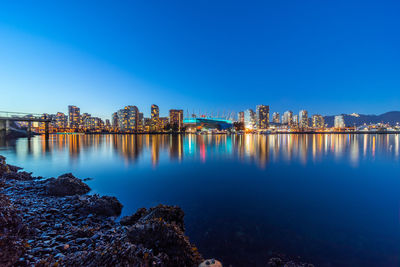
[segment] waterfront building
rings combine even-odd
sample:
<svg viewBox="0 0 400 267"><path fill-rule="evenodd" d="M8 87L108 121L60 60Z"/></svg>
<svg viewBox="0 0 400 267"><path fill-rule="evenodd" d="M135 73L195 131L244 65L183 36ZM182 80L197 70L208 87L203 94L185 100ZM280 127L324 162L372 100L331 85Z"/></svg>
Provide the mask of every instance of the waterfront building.
<svg viewBox="0 0 400 267"><path fill-rule="evenodd" d="M290 126L291 125L293 124L293 112L291 111L288 111L284 112L284 113L282 117L282 123Z"/></svg>
<svg viewBox="0 0 400 267"><path fill-rule="evenodd" d="M299 126L299 116L297 115L293 115L293 120L292 125L296 127Z"/></svg>
<svg viewBox="0 0 400 267"><path fill-rule="evenodd" d="M80 128L86 129L90 129L91 122L90 117L91 119L91 114L85 113L84 112L81 116L81 119Z"/></svg>
<svg viewBox="0 0 400 267"><path fill-rule="evenodd" d="M345 128L345 124L344 117L343 115L337 115L339 116L335 116L334 121L334 127L337 128Z"/></svg>
<svg viewBox="0 0 400 267"><path fill-rule="evenodd" d="M320 115L316 114L312 116L312 125L314 129L323 129L325 125L324 119L322 115Z"/></svg>
<svg viewBox="0 0 400 267"><path fill-rule="evenodd" d="M256 129L256 116L255 112L251 109L248 109L244 111L244 123L245 129L249 129L251 130Z"/></svg>
<svg viewBox="0 0 400 267"><path fill-rule="evenodd" d="M161 117L159 118L160 130L163 131L164 131L165 127L169 124L169 118L167 117Z"/></svg>
<svg viewBox="0 0 400 267"><path fill-rule="evenodd" d="M115 111L112 115L112 127L115 131L116 130L119 128L119 122L118 113L116 112Z"/></svg>
<svg viewBox="0 0 400 267"><path fill-rule="evenodd" d="M111 128L111 124L109 119L106 119L105 122L105 128L108 130L112 129Z"/></svg>
<svg viewBox="0 0 400 267"><path fill-rule="evenodd" d="M77 107L72 105L69 105L68 107L69 123L69 127L74 129L78 129L81 123L80 110L81 109Z"/></svg>
<svg viewBox="0 0 400 267"><path fill-rule="evenodd" d="M256 108L256 123L257 129L267 129L269 125L269 106L263 105L258 105Z"/></svg>
<svg viewBox="0 0 400 267"><path fill-rule="evenodd" d="M160 128L159 113L159 107L157 105L153 104L151 107L151 131L159 131L161 127Z"/></svg>
<svg viewBox="0 0 400 267"><path fill-rule="evenodd" d="M240 112L238 112L238 122L245 124L244 123L244 112L242 111Z"/></svg>
<svg viewBox="0 0 400 267"><path fill-rule="evenodd" d="M57 114L55 116L55 122L56 128L60 129L64 129L68 127L68 116L61 112L57 112Z"/></svg>
<svg viewBox="0 0 400 267"><path fill-rule="evenodd" d="M169 112L170 123L171 127L174 131L181 131L183 127L183 110L179 110L171 109Z"/></svg>
<svg viewBox="0 0 400 267"><path fill-rule="evenodd" d="M280 114L278 112L274 112L272 116L272 120L274 123L278 123L279 125L280 121Z"/></svg>
<svg viewBox="0 0 400 267"><path fill-rule="evenodd" d="M301 110L299 114L299 126L302 128L308 128L309 124L308 117L308 112L305 110Z"/></svg>
<svg viewBox="0 0 400 267"><path fill-rule="evenodd" d="M137 107L135 106L126 106L122 109L118 111L118 115L119 129L122 131L132 132L138 130L139 116L139 111Z"/></svg>

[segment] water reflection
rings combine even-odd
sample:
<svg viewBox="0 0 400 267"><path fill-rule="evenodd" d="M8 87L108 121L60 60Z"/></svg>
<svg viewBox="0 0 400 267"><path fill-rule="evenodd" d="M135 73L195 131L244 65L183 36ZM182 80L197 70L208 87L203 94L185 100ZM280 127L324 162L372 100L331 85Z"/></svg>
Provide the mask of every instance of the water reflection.
<svg viewBox="0 0 400 267"><path fill-rule="evenodd" d="M150 162L155 168L164 154L171 160L180 162L185 158L193 158L205 162L216 157L233 157L241 161L255 162L261 168L265 168L272 162L283 161L303 164L320 162L324 157L331 157L335 160L345 159L356 168L360 160L367 157L374 157L379 153L399 159L399 134L372 135L368 134L317 134L311 135L297 134L265 135L137 135L100 135L60 134L50 136L49 140L42 136L38 136L32 139L0 140L0 146L14 151L17 156L30 156L37 157L58 152L67 152L71 163L78 159L80 155L88 152L117 154L121 156L127 164L134 164L142 157L150 157Z"/></svg>

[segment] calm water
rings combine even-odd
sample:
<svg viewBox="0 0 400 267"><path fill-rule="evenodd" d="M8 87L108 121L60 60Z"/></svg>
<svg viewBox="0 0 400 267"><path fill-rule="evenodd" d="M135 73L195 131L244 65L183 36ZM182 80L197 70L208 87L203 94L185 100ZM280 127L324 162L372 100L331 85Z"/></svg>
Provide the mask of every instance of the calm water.
<svg viewBox="0 0 400 267"><path fill-rule="evenodd" d="M291 256L298 256L319 266L400 266L400 178L399 135L278 135L262 136L254 135L232 136L108 135L52 135L48 141L40 136L34 138L0 142L0 153L7 157L9 163L22 166L38 175L49 177L71 171L80 178L90 177L95 178L88 182L95 193L116 195L124 205L123 215L130 214L140 207L148 207L161 203L181 206L185 211L187 233L205 257L216 257L233 266L264 266L270 255L279 252Z"/></svg>

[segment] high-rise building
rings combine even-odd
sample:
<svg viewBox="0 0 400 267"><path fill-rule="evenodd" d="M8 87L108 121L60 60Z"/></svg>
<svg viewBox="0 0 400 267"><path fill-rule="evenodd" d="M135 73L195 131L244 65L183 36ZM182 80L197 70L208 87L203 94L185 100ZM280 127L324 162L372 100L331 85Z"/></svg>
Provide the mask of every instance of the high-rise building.
<svg viewBox="0 0 400 267"><path fill-rule="evenodd" d="M288 111L284 112L284 113L282 117L282 124L284 124L289 125L289 126L293 124L293 112L291 111Z"/></svg>
<svg viewBox="0 0 400 267"><path fill-rule="evenodd" d="M151 127L150 127L152 131L159 131L161 127L160 128L159 113L159 107L157 105L153 104L151 107Z"/></svg>
<svg viewBox="0 0 400 267"><path fill-rule="evenodd" d="M256 129L256 116L255 112L251 109L248 109L244 111L244 125L246 129L250 129L251 130Z"/></svg>
<svg viewBox="0 0 400 267"><path fill-rule="evenodd" d="M263 105L258 105L256 108L256 117L257 129L267 129L269 125L269 106Z"/></svg>
<svg viewBox="0 0 400 267"><path fill-rule="evenodd" d="M159 107L157 105L153 104L151 107L151 119L155 118L159 118Z"/></svg>
<svg viewBox="0 0 400 267"><path fill-rule="evenodd" d="M308 112L305 110L301 110L299 114L299 126L302 128L307 128L309 125L308 116Z"/></svg>
<svg viewBox="0 0 400 267"><path fill-rule="evenodd" d="M312 116L312 124L313 128L318 129L323 129L324 127L324 120L323 116L316 114Z"/></svg>
<svg viewBox="0 0 400 267"><path fill-rule="evenodd" d="M274 112L272 116L272 121L275 123L280 123L280 114L278 112Z"/></svg>
<svg viewBox="0 0 400 267"><path fill-rule="evenodd" d="M78 129L81 123L80 110L78 107L71 105L69 107L68 105L69 123L69 127L74 129Z"/></svg>
<svg viewBox="0 0 400 267"><path fill-rule="evenodd" d="M137 107L135 106L127 106L122 109L118 111L118 115L119 129L122 131L130 131L130 132L139 130L138 129L139 117L139 111Z"/></svg>
<svg viewBox="0 0 400 267"><path fill-rule="evenodd" d="M242 111L240 112L238 112L238 122L245 124L244 123L244 112Z"/></svg>
<svg viewBox="0 0 400 267"><path fill-rule="evenodd" d="M335 116L334 123L335 128L345 128L345 124L344 117L343 115L337 115L339 116Z"/></svg>
<svg viewBox="0 0 400 267"><path fill-rule="evenodd" d="M293 118L292 125L298 127L299 125L299 116L297 115L293 115Z"/></svg>
<svg viewBox="0 0 400 267"><path fill-rule="evenodd" d="M172 109L169 111L170 123L172 129L177 131L181 131L183 127L183 110L178 110Z"/></svg>
<svg viewBox="0 0 400 267"><path fill-rule="evenodd" d="M68 127L68 116L67 116L63 113L62 112L58 112L56 115L55 122L56 120L56 127L60 129L64 129Z"/></svg>
<svg viewBox="0 0 400 267"><path fill-rule="evenodd" d="M117 111L116 113L115 111L112 115L112 127L114 130L118 129L119 125L119 120Z"/></svg>

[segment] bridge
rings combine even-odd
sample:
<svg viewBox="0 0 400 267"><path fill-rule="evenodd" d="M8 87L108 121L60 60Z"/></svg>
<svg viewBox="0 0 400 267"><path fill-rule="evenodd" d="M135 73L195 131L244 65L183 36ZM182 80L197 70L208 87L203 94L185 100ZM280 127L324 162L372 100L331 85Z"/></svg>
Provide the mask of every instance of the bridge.
<svg viewBox="0 0 400 267"><path fill-rule="evenodd" d="M32 135L32 122L40 122L45 123L45 134L47 138L49 134L49 121L50 123L52 119L44 117L43 114L27 113L18 112L0 111L0 133L4 133L6 137L9 133L10 131L10 123L11 121L20 122L27 122L28 124L27 131L28 137Z"/></svg>

